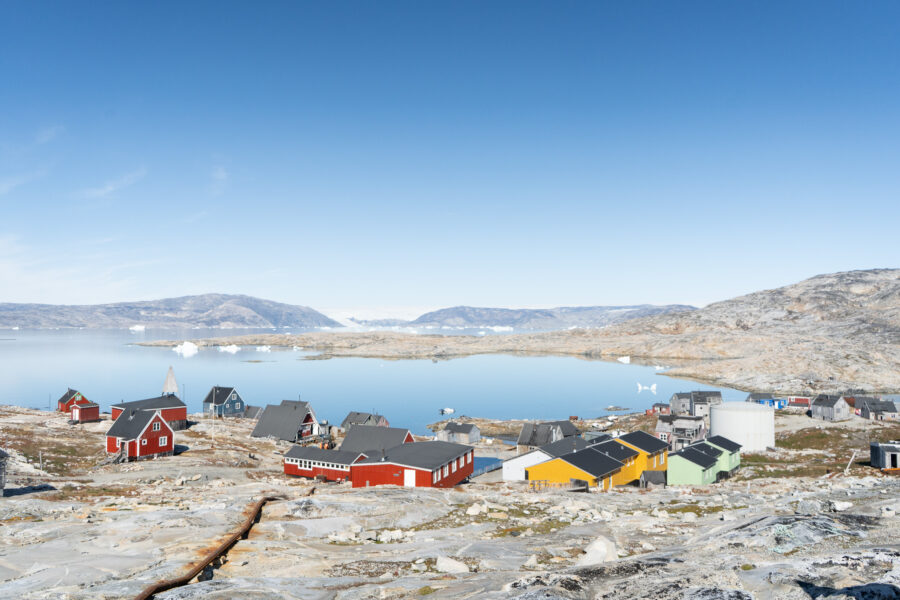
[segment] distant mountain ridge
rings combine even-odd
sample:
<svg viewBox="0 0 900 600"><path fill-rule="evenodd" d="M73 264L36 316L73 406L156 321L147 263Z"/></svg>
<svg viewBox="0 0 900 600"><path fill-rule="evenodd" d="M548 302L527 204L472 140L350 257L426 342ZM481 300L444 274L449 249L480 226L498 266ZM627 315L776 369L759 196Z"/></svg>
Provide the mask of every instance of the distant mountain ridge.
<svg viewBox="0 0 900 600"><path fill-rule="evenodd" d="M156 300L92 305L61 305L0 303L0 327L43 328L125 328L136 326L151 328L183 328L198 327L221 328L343 327L340 323L309 307L284 304L243 295L205 294Z"/></svg>
<svg viewBox="0 0 900 600"><path fill-rule="evenodd" d="M660 306L645 304L641 305L611 306L561 307L546 309L515 309L460 306L442 309L427 313L410 322L410 326L419 327L431 326L438 327L468 328L491 327L509 327L522 330L552 330L574 328L590 328L603 327L643 317L680 312L695 311L696 307L685 305L666 305Z"/></svg>

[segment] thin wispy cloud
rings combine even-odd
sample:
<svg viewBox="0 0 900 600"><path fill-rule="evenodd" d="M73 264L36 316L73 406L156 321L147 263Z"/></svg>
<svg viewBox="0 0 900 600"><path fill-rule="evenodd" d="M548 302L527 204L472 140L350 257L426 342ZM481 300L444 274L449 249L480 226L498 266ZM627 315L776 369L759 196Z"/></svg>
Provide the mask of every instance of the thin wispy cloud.
<svg viewBox="0 0 900 600"><path fill-rule="evenodd" d="M220 165L218 165L213 167L210 175L211 181L209 188L210 194L214 196L221 195L226 189L229 179L229 174L225 167Z"/></svg>
<svg viewBox="0 0 900 600"><path fill-rule="evenodd" d="M107 197L135 184L144 178L147 174L147 169L143 167L135 171L113 180L108 181L100 186L83 190L81 194L85 198L89 198L94 199Z"/></svg>
<svg viewBox="0 0 900 600"><path fill-rule="evenodd" d="M41 129L35 134L34 141L34 145L43 145L50 142L59 136L65 131L65 127L61 125L53 125Z"/></svg>
<svg viewBox="0 0 900 600"><path fill-rule="evenodd" d="M46 173L42 171L36 171L34 172L4 177L0 176L0 197L8 194L17 188L38 179Z"/></svg>

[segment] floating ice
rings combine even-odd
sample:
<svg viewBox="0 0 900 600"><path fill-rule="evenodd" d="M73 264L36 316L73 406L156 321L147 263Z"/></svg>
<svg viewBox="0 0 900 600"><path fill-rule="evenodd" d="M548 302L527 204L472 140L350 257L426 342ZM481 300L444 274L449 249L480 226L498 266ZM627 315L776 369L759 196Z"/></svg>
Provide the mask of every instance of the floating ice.
<svg viewBox="0 0 900 600"><path fill-rule="evenodd" d="M658 365L657 365L653 367L655 368L654 369L658 371L664 370L666 367Z"/></svg>
<svg viewBox="0 0 900 600"><path fill-rule="evenodd" d="M218 349L219 352L226 353L235 354L240 351L241 348L236 345L232 344L227 346L219 346Z"/></svg>
<svg viewBox="0 0 900 600"><path fill-rule="evenodd" d="M293 351L302 351L303 349L303 347L299 346L293 346Z"/></svg>
<svg viewBox="0 0 900 600"><path fill-rule="evenodd" d="M193 356L197 354L199 350L197 345L190 341L186 341L181 344L173 348L173 351L179 354L183 357L187 358Z"/></svg>
<svg viewBox="0 0 900 600"><path fill-rule="evenodd" d="M618 360L618 361L624 364L630 364L631 361L630 356L623 356L616 359Z"/></svg>
<svg viewBox="0 0 900 600"><path fill-rule="evenodd" d="M265 352L263 353L271 352L271 347L269 346L257 346L256 349L257 352Z"/></svg>
<svg viewBox="0 0 900 600"><path fill-rule="evenodd" d="M657 392L657 384L653 384L649 386L645 386L638 382L637 384L638 392L639 393L643 391L650 391L655 396Z"/></svg>

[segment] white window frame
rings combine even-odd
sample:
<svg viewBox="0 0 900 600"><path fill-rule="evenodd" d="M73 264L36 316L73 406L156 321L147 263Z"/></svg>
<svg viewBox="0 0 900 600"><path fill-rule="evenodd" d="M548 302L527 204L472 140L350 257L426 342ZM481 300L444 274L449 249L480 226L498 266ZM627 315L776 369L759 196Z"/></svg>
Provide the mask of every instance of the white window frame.
<svg viewBox="0 0 900 600"><path fill-rule="evenodd" d="M454 460L451 464L451 472L454 473L457 471L457 460Z"/></svg>
<svg viewBox="0 0 900 600"><path fill-rule="evenodd" d="M666 464L665 463L665 453L664 453L660 455L660 465Z"/></svg>
<svg viewBox="0 0 900 600"><path fill-rule="evenodd" d="M167 436L160 436L159 439L158 445L161 447L166 445L168 440L167 441Z"/></svg>
<svg viewBox="0 0 900 600"><path fill-rule="evenodd" d="M448 465L444 465L442 468L443 477L447 477L449 474L449 470Z"/></svg>
<svg viewBox="0 0 900 600"><path fill-rule="evenodd" d="M141 441L141 445L144 446L148 445L147 444L147 439L145 438L144 437Z"/></svg>

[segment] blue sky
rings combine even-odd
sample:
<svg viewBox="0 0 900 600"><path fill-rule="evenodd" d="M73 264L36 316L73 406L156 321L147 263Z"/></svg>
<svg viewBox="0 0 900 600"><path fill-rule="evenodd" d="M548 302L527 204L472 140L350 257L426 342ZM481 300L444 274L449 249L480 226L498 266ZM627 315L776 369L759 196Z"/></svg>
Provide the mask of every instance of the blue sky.
<svg viewBox="0 0 900 600"><path fill-rule="evenodd" d="M900 40L897 2L451 2L232 3L220 2L5 2L0 13L0 300L79 303L142 299L216 291L248 294L318 307L530 306L677 302L702 304L836 270L900 266Z"/></svg>

